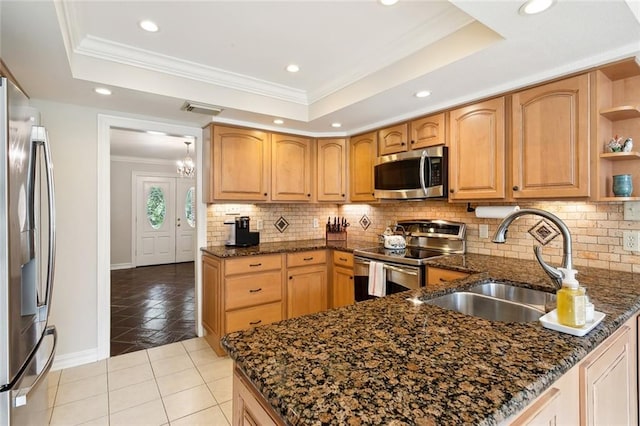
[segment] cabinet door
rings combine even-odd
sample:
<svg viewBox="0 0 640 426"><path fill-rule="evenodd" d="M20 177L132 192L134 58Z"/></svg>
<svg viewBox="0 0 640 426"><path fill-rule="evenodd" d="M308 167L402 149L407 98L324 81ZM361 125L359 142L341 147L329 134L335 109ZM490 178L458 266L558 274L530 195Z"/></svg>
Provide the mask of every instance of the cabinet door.
<svg viewBox="0 0 640 426"><path fill-rule="evenodd" d="M346 139L322 139L317 141L317 201L324 201L341 202L346 201L347 182L346 179L347 174L346 153Z"/></svg>
<svg viewBox="0 0 640 426"><path fill-rule="evenodd" d="M514 94L512 106L513 126L512 140L513 148L513 198L585 197L590 195L589 179L589 75L583 75L537 87Z"/></svg>
<svg viewBox="0 0 640 426"><path fill-rule="evenodd" d="M202 256L202 271L203 275L202 282L202 324L207 333L205 337L207 341L214 351L219 355L225 355L226 353L219 343L220 338L224 335L222 322L223 312L222 299L223 301L223 292L222 279L220 267L220 262L209 256Z"/></svg>
<svg viewBox="0 0 640 426"><path fill-rule="evenodd" d="M271 177L272 189L271 199L277 201L310 201L312 196L311 192L312 184L312 146L311 139L289 135L273 134L272 139Z"/></svg>
<svg viewBox="0 0 640 426"><path fill-rule="evenodd" d="M212 153L213 175L213 200L221 200L264 201L268 199L269 177L269 135L263 131L218 126L214 126L212 141L213 147Z"/></svg>
<svg viewBox="0 0 640 426"><path fill-rule="evenodd" d="M270 413L272 409L268 408L268 404L249 382L242 373L234 369L233 379L232 426L243 426L247 425L252 426L274 426L281 423L275 420L274 415Z"/></svg>
<svg viewBox="0 0 640 426"><path fill-rule="evenodd" d="M407 123L379 130L378 133L379 150L378 151L380 156L382 156L407 151L409 148L407 142L408 138Z"/></svg>
<svg viewBox="0 0 640 426"><path fill-rule="evenodd" d="M354 282L353 269L336 266L334 265L332 277L331 290L331 307L334 308L354 304L355 302Z"/></svg>
<svg viewBox="0 0 640 426"><path fill-rule="evenodd" d="M375 132L350 138L350 166L349 170L350 174L350 200L363 202L376 201L374 193L374 165L377 154L377 137Z"/></svg>
<svg viewBox="0 0 640 426"><path fill-rule="evenodd" d="M450 116L450 149L449 182L450 190L449 199L456 200L500 199L505 198L505 98L501 97L451 111Z"/></svg>
<svg viewBox="0 0 640 426"><path fill-rule="evenodd" d="M637 424L637 401L636 397L637 381L634 352L632 348L632 334L629 327L625 325L621 328L582 363L580 367L580 399L582 425L628 425Z"/></svg>
<svg viewBox="0 0 640 426"><path fill-rule="evenodd" d="M327 280L326 265L320 266L293 268L288 271L287 300L287 314L288 318L319 312L327 309Z"/></svg>
<svg viewBox="0 0 640 426"><path fill-rule="evenodd" d="M410 149L416 149L439 145L446 143L445 134L445 114L443 113L434 115L415 120L410 123Z"/></svg>

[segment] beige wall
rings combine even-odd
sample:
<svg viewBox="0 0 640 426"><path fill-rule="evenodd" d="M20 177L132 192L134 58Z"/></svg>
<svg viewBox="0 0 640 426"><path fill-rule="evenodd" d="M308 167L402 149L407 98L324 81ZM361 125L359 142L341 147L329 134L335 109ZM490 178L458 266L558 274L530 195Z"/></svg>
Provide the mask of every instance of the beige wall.
<svg viewBox="0 0 640 426"><path fill-rule="evenodd" d="M382 203L373 205L358 204L338 206L288 204L284 205L245 205L240 209L252 217L252 228L257 217L265 217L265 229L261 234L261 241L270 241L318 238L324 238L323 225L329 215L345 216L351 224L348 230L348 239L376 242L378 234L382 233L386 227L397 220L421 218L461 221L468 224L467 252L528 259L534 259L533 250L535 240L526 232L542 218L534 216L525 216L515 222L509 229L507 242L501 245L492 243L490 239L500 220L475 218L475 214L466 211L466 204L452 204L440 201ZM622 231L632 229L640 230L640 221L623 221L623 203L549 202L520 202L518 206L540 208L556 214L569 226L573 239L573 257L575 266L588 266L640 273L640 254L622 251ZM222 223L225 211L229 210L228 206L222 204L208 206L207 242L212 245L221 245L224 241L224 231ZM558 265L562 256L562 237L558 236L543 249L544 259ZM281 215L296 225L281 235L272 224ZM488 224L490 238L479 239L479 224ZM364 214L373 222L365 232L358 222ZM320 229L314 230L311 226L313 216L320 219Z"/></svg>

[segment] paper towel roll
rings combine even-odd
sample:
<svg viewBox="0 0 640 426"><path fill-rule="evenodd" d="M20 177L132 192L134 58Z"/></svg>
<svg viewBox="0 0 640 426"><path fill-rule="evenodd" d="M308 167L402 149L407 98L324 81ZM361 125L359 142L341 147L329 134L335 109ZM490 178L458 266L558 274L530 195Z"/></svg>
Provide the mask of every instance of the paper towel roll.
<svg viewBox="0 0 640 426"><path fill-rule="evenodd" d="M479 206L475 208L476 217L481 218L497 218L501 219L507 216L507 215L520 209L520 206Z"/></svg>

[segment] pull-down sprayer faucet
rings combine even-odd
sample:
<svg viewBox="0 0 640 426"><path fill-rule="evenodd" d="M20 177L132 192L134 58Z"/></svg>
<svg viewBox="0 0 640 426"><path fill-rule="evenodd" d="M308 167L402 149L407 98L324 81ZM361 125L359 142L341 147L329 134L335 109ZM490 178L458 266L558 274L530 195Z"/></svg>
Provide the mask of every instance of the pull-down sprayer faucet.
<svg viewBox="0 0 640 426"><path fill-rule="evenodd" d="M565 223L559 218L553 214L539 209L530 208L528 209L521 209L508 214L499 225L493 237L493 243L505 243L506 239L506 232L511 223L517 218L524 215L536 215L547 219L553 223L561 232L563 239L563 253L562 268L569 269L573 269L571 255L572 257L572 244L569 230ZM535 256L543 269L553 280L557 288L561 288L564 274L557 268L551 266L544 262L541 256L542 246L535 246L534 249Z"/></svg>

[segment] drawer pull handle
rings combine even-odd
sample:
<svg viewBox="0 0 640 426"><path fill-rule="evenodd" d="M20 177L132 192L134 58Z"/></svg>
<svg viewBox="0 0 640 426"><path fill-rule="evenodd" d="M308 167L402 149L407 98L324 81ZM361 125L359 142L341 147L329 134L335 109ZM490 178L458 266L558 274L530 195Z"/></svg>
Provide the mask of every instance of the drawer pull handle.
<svg viewBox="0 0 640 426"><path fill-rule="evenodd" d="M248 323L251 325L256 325L261 323L263 321L259 320L258 321L254 321Z"/></svg>
<svg viewBox="0 0 640 426"><path fill-rule="evenodd" d="M439 278L440 282L448 282L451 281L444 278L441 277Z"/></svg>
<svg viewBox="0 0 640 426"><path fill-rule="evenodd" d="M347 258L340 257L339 260L345 262L347 261Z"/></svg>
<svg viewBox="0 0 640 426"><path fill-rule="evenodd" d="M304 261L308 261L313 260L313 257L306 257L308 258L303 258Z"/></svg>
<svg viewBox="0 0 640 426"><path fill-rule="evenodd" d="M258 267L262 265L262 263L258 263L254 264L249 264L250 267Z"/></svg>
<svg viewBox="0 0 640 426"><path fill-rule="evenodd" d="M256 289L250 289L249 292L252 293L256 293L262 291L262 288L258 288Z"/></svg>

